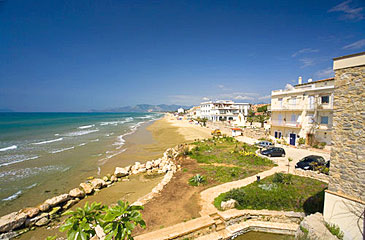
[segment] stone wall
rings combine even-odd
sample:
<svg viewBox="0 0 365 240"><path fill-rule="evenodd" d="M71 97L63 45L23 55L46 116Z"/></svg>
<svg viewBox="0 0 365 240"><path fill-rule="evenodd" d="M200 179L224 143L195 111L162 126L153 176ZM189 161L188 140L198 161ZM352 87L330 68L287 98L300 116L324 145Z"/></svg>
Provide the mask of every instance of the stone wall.
<svg viewBox="0 0 365 240"><path fill-rule="evenodd" d="M331 155L330 178L329 190L335 192L356 198L365 201L365 194L363 193L365 185L365 131L364 127L365 121L365 66L354 67L336 70L335 77L334 108L334 128L332 136L332 143L333 145Z"/></svg>

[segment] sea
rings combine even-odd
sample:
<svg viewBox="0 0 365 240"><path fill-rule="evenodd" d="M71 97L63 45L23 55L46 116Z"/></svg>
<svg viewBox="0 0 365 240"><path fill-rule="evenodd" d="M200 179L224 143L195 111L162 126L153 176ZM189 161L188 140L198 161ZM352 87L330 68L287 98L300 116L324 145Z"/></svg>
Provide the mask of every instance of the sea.
<svg viewBox="0 0 365 240"><path fill-rule="evenodd" d="M100 173L102 167L112 158L126 151L124 136L134 133L142 124L163 117L161 113L0 113L0 207L8 207L9 203L22 197L32 190L42 185L46 185L56 178L68 177L82 171L90 171L96 174Z"/></svg>

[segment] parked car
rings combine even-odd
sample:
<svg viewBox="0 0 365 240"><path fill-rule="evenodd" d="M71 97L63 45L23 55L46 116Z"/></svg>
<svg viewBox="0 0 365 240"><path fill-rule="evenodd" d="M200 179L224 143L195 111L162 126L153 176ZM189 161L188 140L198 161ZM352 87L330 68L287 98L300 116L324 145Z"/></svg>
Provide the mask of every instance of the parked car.
<svg viewBox="0 0 365 240"><path fill-rule="evenodd" d="M261 151L261 154L265 155L269 157L284 157L285 155L286 154L284 149L279 147L271 147L271 148Z"/></svg>
<svg viewBox="0 0 365 240"><path fill-rule="evenodd" d="M265 148L273 147L274 145L274 144L268 141L261 141L255 144L260 147Z"/></svg>
<svg viewBox="0 0 365 240"><path fill-rule="evenodd" d="M295 166L295 168L300 168L306 170L314 170L313 168L313 164L322 165L320 166L326 165L326 160L321 156L313 155L309 155L300 160ZM329 166L329 160L328 162L328 168Z"/></svg>

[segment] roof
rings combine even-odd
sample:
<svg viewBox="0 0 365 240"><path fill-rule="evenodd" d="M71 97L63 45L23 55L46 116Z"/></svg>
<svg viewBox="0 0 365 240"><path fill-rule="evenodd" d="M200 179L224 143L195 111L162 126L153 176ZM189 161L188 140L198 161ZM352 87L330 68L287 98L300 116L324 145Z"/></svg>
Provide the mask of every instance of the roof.
<svg viewBox="0 0 365 240"><path fill-rule="evenodd" d="M324 79L310 82L299 84L295 85L295 87L298 86L309 85L315 83L322 82L331 81L335 79L333 78L326 78L328 79Z"/></svg>
<svg viewBox="0 0 365 240"><path fill-rule="evenodd" d="M333 60L337 60L353 57L358 56L365 55L365 52L359 52L361 53L357 53L343 56L339 57L333 58Z"/></svg>
<svg viewBox="0 0 365 240"><path fill-rule="evenodd" d="M242 129L240 128L230 128L233 130L238 131L242 131Z"/></svg>

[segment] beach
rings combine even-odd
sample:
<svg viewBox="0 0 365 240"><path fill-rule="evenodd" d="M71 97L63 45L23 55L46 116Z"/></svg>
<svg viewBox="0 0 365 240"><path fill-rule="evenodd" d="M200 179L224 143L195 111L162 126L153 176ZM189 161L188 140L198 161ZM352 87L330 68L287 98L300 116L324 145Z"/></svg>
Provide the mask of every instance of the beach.
<svg viewBox="0 0 365 240"><path fill-rule="evenodd" d="M125 137L125 146L127 150L117 156L110 159L103 167L99 176L103 176L109 173L113 173L116 166L121 167L132 164L137 161L141 163L161 157L163 152L168 148L173 147L179 144L192 141L198 138L206 138L210 136L210 130L199 126L193 125L185 121L176 120L172 115L166 114L163 118L155 121L143 124L132 134ZM87 202L101 202L106 205L114 204L119 200L134 202L139 198L149 193L162 179L162 175L151 178L146 178L141 174L130 177L130 181L124 182L116 182L113 186L104 189L99 192L84 199L71 208L72 209L82 206ZM42 239L50 235L60 234L57 228L50 228L45 226L21 235L19 239ZM63 188L65 193L74 187L77 187L80 182L73 182ZM86 180L86 177L81 182Z"/></svg>

